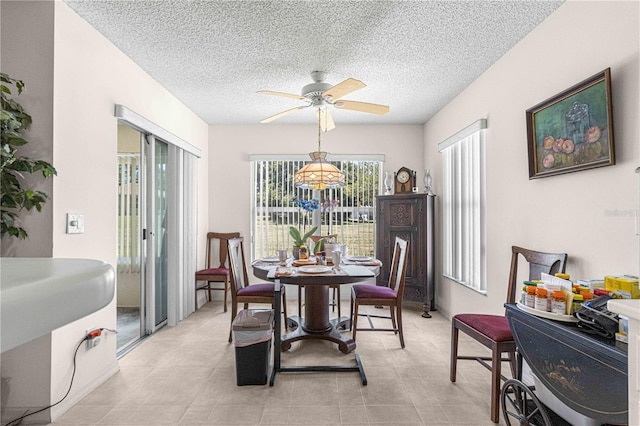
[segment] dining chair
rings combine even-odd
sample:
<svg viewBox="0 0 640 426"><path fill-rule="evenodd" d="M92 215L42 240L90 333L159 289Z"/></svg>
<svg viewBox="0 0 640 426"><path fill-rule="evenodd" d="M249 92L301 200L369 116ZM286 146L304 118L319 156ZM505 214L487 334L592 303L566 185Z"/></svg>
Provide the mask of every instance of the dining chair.
<svg viewBox="0 0 640 426"><path fill-rule="evenodd" d="M207 235L206 262L206 268L195 272L195 310L198 310L198 292L202 290L207 290L207 301L211 301L212 297L212 290L220 290L224 291L224 312L227 312L227 296L229 288L229 276L230 272L227 264L228 252L228 246L227 241L232 238L236 238L240 236L239 232L226 233L210 232ZM215 241L219 241L218 260L218 267L212 267L213 261L213 248ZM219 282L223 283L223 288L212 287L210 283ZM198 286L198 282L205 282L205 284Z"/></svg>
<svg viewBox="0 0 640 426"><path fill-rule="evenodd" d="M352 337L355 342L357 331L392 331L399 336L401 347L405 348L402 323L402 305L405 282L406 268L408 256L408 241L396 237L389 277L388 286L382 286L362 284L356 284L352 286L350 307L351 309L351 327L353 331ZM366 314L370 327L366 328L358 328L359 305L389 306L390 312L389 316L372 315ZM378 318L385 318L391 320L392 328L378 328L374 327L371 317Z"/></svg>
<svg viewBox="0 0 640 426"><path fill-rule="evenodd" d="M491 371L491 420L495 423L499 423L500 394L501 380L505 380L501 373L501 362L509 362L513 377L516 377L516 363L515 354L516 346L506 315L494 315L470 313L456 314L452 319L450 374L450 382L456 382L457 360L475 360ZM523 257L529 264L529 280L539 280L542 272L550 274L564 273L567 259L567 253L545 253L519 247L513 245L506 303L515 303L520 286L517 284L519 255ZM458 340L459 330L491 350L491 357L471 355L458 356ZM490 366L486 361L491 361Z"/></svg>
<svg viewBox="0 0 640 426"><path fill-rule="evenodd" d="M237 307L238 303L244 303L244 309L248 309L250 303L259 303L263 304L267 303L274 307L274 283L266 283L250 284L249 282L243 246L244 237L233 238L228 240L228 248L231 276L231 289L232 301L231 326L237 314ZM282 301L285 323L287 318L285 286L281 286ZM230 325L229 338L230 343L232 340L232 328Z"/></svg>
<svg viewBox="0 0 640 426"><path fill-rule="evenodd" d="M339 283L338 285L331 285L330 287L332 290L332 296L331 301L332 311L334 312L337 305L338 313L338 317L341 317L341 311L340 302L341 296L340 287ZM321 239L326 238L331 238L336 239L338 234L330 234L324 236L318 235L314 235L310 237L314 243L314 247ZM298 288L298 316L302 317L302 291L304 286L300 285ZM327 258L329 258L329 254L327 252Z"/></svg>

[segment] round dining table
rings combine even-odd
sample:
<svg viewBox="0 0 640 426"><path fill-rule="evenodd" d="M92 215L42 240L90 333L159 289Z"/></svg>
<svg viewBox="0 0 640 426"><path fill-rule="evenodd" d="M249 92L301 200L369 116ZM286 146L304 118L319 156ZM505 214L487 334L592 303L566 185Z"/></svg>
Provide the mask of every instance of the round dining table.
<svg viewBox="0 0 640 426"><path fill-rule="evenodd" d="M357 347L350 334L343 333L339 330L348 328L350 317L343 317L330 319L330 286L356 283L375 278L379 274L380 267L371 263L367 266L357 264L343 265L339 268L320 268L325 272L315 273L304 273L305 268L292 267L282 268L257 262L253 264L253 272L255 276L263 280L273 281L279 279L282 284L303 285L305 289L304 317L290 316L287 320L287 325L294 330L282 336L281 351L288 351L294 341L309 339L318 339L331 341L337 344L340 351L346 354L351 352Z"/></svg>

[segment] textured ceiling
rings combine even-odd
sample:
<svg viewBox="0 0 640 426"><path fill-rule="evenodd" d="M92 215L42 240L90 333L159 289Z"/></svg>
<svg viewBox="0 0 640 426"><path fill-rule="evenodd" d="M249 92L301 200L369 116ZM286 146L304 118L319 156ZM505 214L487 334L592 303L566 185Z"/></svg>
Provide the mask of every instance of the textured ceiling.
<svg viewBox="0 0 640 426"><path fill-rule="evenodd" d="M259 89L299 94L303 86L312 82L310 75L313 70L328 71L326 82L335 84L349 77L363 81L367 87L347 95L344 99L390 105L390 113L382 116L352 111L332 109L337 127L342 123L423 123L459 93L558 7L563 1L278 1L127 0L64 0L67 4L162 85L209 124L257 123L262 119L305 103L296 99L256 94ZM278 123L312 123L316 117L310 107L280 119Z"/></svg>

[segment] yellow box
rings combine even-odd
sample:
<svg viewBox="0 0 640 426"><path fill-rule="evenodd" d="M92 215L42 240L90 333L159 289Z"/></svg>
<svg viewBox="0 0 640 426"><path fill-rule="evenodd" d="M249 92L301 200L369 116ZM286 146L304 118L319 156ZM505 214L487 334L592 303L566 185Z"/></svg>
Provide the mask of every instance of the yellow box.
<svg viewBox="0 0 640 426"><path fill-rule="evenodd" d="M605 276L605 289L610 292L621 292L633 299L640 299L640 291L638 278L633 278L629 276Z"/></svg>
<svg viewBox="0 0 640 426"><path fill-rule="evenodd" d="M615 334L615 340L619 342L628 344L628 337L626 334L617 332Z"/></svg>

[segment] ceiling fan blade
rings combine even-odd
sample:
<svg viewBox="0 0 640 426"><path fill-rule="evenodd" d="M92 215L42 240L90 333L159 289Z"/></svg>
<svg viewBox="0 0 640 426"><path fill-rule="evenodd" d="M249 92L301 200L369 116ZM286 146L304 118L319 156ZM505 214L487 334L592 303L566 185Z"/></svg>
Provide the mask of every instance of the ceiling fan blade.
<svg viewBox="0 0 640 426"><path fill-rule="evenodd" d="M361 102L355 101L349 101L346 100L333 103L336 108L357 111L376 114L383 115L389 113L389 106L384 105Z"/></svg>
<svg viewBox="0 0 640 426"><path fill-rule="evenodd" d="M292 98L306 101L311 102L311 100L303 96L299 95L281 92L271 91L265 90L262 90L255 92L259 94L264 94L273 95Z"/></svg>
<svg viewBox="0 0 640 426"><path fill-rule="evenodd" d="M321 130L325 132L327 132L335 128L335 124L330 112L330 110L326 108L325 108L321 110L320 115L320 122Z"/></svg>
<svg viewBox="0 0 640 426"><path fill-rule="evenodd" d="M267 118L262 120L260 123L268 123L293 113L301 109L309 107L309 105L305 105L287 110Z"/></svg>
<svg viewBox="0 0 640 426"><path fill-rule="evenodd" d="M323 93L322 96L325 98L329 98L329 100L336 100L341 98L355 91L367 86L361 81L351 78L349 78L335 85Z"/></svg>

